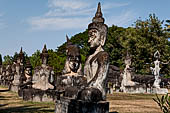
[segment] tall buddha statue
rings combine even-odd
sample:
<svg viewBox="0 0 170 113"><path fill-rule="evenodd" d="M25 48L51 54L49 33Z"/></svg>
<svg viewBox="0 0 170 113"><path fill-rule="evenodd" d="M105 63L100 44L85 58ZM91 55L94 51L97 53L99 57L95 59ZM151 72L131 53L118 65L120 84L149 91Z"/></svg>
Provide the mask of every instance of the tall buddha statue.
<svg viewBox="0 0 170 113"><path fill-rule="evenodd" d="M98 98L99 97L97 100L97 95L95 101L100 100L105 100L106 96L106 88L105 83L106 85L106 80L109 63L109 57L108 53L104 51L103 47L105 43L107 36L107 32L108 28L106 24L104 24L104 19L101 10L101 6L99 2L98 6L97 11L94 18L92 20L92 24L91 22L88 26L88 35L89 37L88 42L90 45L90 54L87 58L84 68L84 74L87 78L88 85L87 86L88 88L82 91L81 94L81 99L91 101L93 101L89 99L92 99L92 94L93 96L98 94Z"/></svg>

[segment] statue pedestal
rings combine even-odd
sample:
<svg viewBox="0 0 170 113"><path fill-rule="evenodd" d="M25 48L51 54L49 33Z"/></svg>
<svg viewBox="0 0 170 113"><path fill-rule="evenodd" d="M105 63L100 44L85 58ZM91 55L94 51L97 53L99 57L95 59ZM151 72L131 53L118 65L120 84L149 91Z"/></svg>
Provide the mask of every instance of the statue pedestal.
<svg viewBox="0 0 170 113"><path fill-rule="evenodd" d="M146 86L142 85L136 85L134 86L126 86L123 88L123 92L126 93L147 93L147 89Z"/></svg>
<svg viewBox="0 0 170 113"><path fill-rule="evenodd" d="M19 85L13 85L13 83L10 87L10 90L14 92L18 92L19 88Z"/></svg>
<svg viewBox="0 0 170 113"><path fill-rule="evenodd" d="M109 102L104 101L94 102L87 102L79 100L77 100L70 98L61 97L59 101L58 99L56 102L55 109L55 113L109 113Z"/></svg>
<svg viewBox="0 0 170 113"><path fill-rule="evenodd" d="M123 90L124 93L141 93L156 94L167 94L168 93L168 89L166 88L147 88L147 87L143 85L144 86L140 85L135 85L137 86L125 86Z"/></svg>
<svg viewBox="0 0 170 113"><path fill-rule="evenodd" d="M45 91L37 89L29 88L31 89L23 89L22 93L23 97L23 100L27 101L40 102L51 102L56 100L57 96L56 91L54 90L45 90Z"/></svg>
<svg viewBox="0 0 170 113"><path fill-rule="evenodd" d="M151 91L151 93L156 94L167 94L168 93L168 89L166 88L152 88Z"/></svg>

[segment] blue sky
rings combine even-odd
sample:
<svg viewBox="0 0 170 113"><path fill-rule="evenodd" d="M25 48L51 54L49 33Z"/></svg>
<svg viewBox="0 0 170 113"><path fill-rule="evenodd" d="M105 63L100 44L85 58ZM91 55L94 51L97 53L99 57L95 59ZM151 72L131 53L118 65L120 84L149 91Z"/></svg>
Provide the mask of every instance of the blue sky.
<svg viewBox="0 0 170 113"><path fill-rule="evenodd" d="M66 41L65 35L67 34L70 37L80 32L83 32L91 21L96 11L97 6L98 2L101 2L102 9L105 20L105 23L109 26L113 25L112 24L124 27L130 26L140 17L144 19L148 18L149 14L154 13L162 20L170 19L170 0L0 0L0 52L2 56L7 55L12 55L20 50L22 45L24 51L29 55L32 55L37 49L42 50L44 44L47 44L47 49L55 49L59 46Z"/></svg>

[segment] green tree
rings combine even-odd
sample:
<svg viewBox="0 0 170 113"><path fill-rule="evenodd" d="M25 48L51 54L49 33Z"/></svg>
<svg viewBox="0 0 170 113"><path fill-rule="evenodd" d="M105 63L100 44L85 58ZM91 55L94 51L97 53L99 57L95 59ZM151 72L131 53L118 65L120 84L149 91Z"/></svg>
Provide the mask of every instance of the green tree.
<svg viewBox="0 0 170 113"><path fill-rule="evenodd" d="M33 66L33 69L36 67L41 65L40 52L40 50L38 50L33 54L31 54L33 55L29 57L31 65Z"/></svg>
<svg viewBox="0 0 170 113"><path fill-rule="evenodd" d="M4 57L3 65L5 65L12 64L12 60L13 62L12 58L13 60L12 56L7 55L5 56Z"/></svg>

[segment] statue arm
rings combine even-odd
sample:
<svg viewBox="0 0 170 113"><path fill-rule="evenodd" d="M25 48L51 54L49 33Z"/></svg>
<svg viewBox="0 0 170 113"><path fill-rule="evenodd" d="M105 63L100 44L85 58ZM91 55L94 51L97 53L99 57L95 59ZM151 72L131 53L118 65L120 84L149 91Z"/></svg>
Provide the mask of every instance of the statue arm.
<svg viewBox="0 0 170 113"><path fill-rule="evenodd" d="M163 62L160 63L162 64L169 64L169 61L165 63Z"/></svg>

